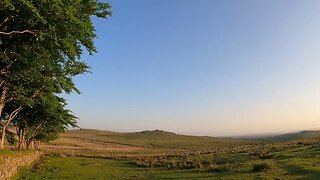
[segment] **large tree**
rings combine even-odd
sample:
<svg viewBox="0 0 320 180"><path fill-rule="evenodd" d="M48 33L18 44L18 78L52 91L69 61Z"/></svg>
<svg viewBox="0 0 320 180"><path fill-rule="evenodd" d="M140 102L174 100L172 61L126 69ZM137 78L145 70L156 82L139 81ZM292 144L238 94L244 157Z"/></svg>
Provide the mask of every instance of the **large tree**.
<svg viewBox="0 0 320 180"><path fill-rule="evenodd" d="M94 27L92 21L92 17L106 18L111 15L111 8L109 4L104 2L99 2L95 0L2 0L0 3L0 113L3 117L2 109L10 102L18 103L22 106L17 106L9 114L21 111L24 106L31 107L37 97L46 96L47 94L64 92L69 93L73 91L79 92L72 80L73 76L87 72L88 66L80 57L85 49L89 54L96 52L93 41L96 36ZM6 125L11 123L7 121L2 131L5 132Z"/></svg>

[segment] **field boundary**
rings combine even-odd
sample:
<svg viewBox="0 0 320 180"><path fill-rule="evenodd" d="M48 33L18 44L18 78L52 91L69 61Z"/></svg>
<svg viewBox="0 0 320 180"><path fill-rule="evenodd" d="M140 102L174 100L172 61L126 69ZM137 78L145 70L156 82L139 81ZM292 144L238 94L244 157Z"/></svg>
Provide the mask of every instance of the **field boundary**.
<svg viewBox="0 0 320 180"><path fill-rule="evenodd" d="M43 152L39 151L28 151L26 152L20 152L16 154L12 155L1 155L0 158L0 179L3 180L8 180L18 172L18 171L21 167L30 165L40 158L43 154Z"/></svg>

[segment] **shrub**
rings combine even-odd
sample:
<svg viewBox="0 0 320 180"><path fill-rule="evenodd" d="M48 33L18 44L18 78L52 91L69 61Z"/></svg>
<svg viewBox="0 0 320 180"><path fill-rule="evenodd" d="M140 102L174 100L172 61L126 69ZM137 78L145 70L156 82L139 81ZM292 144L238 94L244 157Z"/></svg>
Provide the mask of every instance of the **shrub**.
<svg viewBox="0 0 320 180"><path fill-rule="evenodd" d="M239 170L239 168L240 168L242 164L240 163L227 163L225 164L211 164L209 168L209 172L211 173L215 172L219 173L220 172L227 172L233 170Z"/></svg>
<svg viewBox="0 0 320 180"><path fill-rule="evenodd" d="M266 170L271 169L271 167L268 163L264 162L256 164L253 165L253 171L256 172L261 172Z"/></svg>
<svg viewBox="0 0 320 180"><path fill-rule="evenodd" d="M189 161L185 161L187 162L179 162L177 163L177 167L180 169L190 169L195 168L193 162Z"/></svg>
<svg viewBox="0 0 320 180"><path fill-rule="evenodd" d="M170 162L168 162L167 167L169 169L173 169L178 168L177 163L174 161Z"/></svg>
<svg viewBox="0 0 320 180"><path fill-rule="evenodd" d="M142 160L137 160L133 162L136 166L141 167L148 167L151 165L149 163L144 161L144 159L140 159Z"/></svg>
<svg viewBox="0 0 320 180"><path fill-rule="evenodd" d="M260 155L260 153L258 152L250 152L249 155L254 156Z"/></svg>
<svg viewBox="0 0 320 180"><path fill-rule="evenodd" d="M179 169L183 169L183 163L182 162L178 162L177 165Z"/></svg>
<svg viewBox="0 0 320 180"><path fill-rule="evenodd" d="M183 169L192 169L193 167L193 162L189 161L185 162L183 164Z"/></svg>
<svg viewBox="0 0 320 180"><path fill-rule="evenodd" d="M228 164L219 165L217 164L211 164L209 170L211 172L226 172L231 170L233 168Z"/></svg>
<svg viewBox="0 0 320 180"><path fill-rule="evenodd" d="M208 160L203 160L202 163L204 165L210 165L212 163Z"/></svg>
<svg viewBox="0 0 320 180"><path fill-rule="evenodd" d="M195 168L199 169L203 168L203 165L201 161L194 161L193 164L193 168Z"/></svg>
<svg viewBox="0 0 320 180"><path fill-rule="evenodd" d="M262 159L271 159L276 155L274 154L268 153L266 154L260 154L259 158Z"/></svg>
<svg viewBox="0 0 320 180"><path fill-rule="evenodd" d="M222 164L220 165L224 164L227 164L228 163L226 159L223 159L219 158L221 159L216 159L215 162L217 164Z"/></svg>

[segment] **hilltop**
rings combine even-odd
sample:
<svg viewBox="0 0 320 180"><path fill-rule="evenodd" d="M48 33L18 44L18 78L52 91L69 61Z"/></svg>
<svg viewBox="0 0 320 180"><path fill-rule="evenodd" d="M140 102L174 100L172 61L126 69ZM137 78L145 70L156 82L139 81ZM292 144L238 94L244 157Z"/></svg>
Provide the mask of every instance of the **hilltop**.
<svg viewBox="0 0 320 180"><path fill-rule="evenodd" d="M161 130L155 129L157 130L146 130L139 132L136 133L141 134L156 135L160 135L164 136L177 135L177 134L172 132Z"/></svg>
<svg viewBox="0 0 320 180"><path fill-rule="evenodd" d="M267 138L268 139L278 141L287 141L291 140L302 139L311 138L320 137L320 130L313 131L309 130L303 130L305 131L301 131L292 133L287 133L271 137Z"/></svg>

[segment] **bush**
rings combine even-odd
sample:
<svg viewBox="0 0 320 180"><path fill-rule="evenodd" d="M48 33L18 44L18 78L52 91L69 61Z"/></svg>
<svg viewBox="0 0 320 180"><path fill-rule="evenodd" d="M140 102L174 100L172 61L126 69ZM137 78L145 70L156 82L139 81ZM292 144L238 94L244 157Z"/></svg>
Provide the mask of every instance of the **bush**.
<svg viewBox="0 0 320 180"><path fill-rule="evenodd" d="M137 160L133 162L136 166L141 167L148 167L151 165L149 163L144 161L144 159L140 159L142 160Z"/></svg>
<svg viewBox="0 0 320 180"><path fill-rule="evenodd" d="M253 165L253 171L256 172L261 172L266 170L271 169L271 167L268 163L264 162L256 164Z"/></svg>
<svg viewBox="0 0 320 180"><path fill-rule="evenodd" d="M237 163L233 163L219 164L211 164L209 168L209 172L212 173L219 173L226 172L230 171L235 170L239 171L239 168L244 164L240 163L239 163L235 162Z"/></svg>
<svg viewBox="0 0 320 180"><path fill-rule="evenodd" d="M174 169L178 167L176 162L175 161L171 161L173 162L170 162L167 164L167 168L170 169Z"/></svg>
<svg viewBox="0 0 320 180"><path fill-rule="evenodd" d="M263 159L272 159L275 155L276 154L268 153L266 154L260 154L260 157L258 158Z"/></svg>
<svg viewBox="0 0 320 180"><path fill-rule="evenodd" d="M226 164L221 165L215 164L210 165L209 171L212 172L226 172L231 170L232 168L228 163Z"/></svg>
<svg viewBox="0 0 320 180"><path fill-rule="evenodd" d="M258 152L249 152L249 155L254 156L260 155L260 153Z"/></svg>
<svg viewBox="0 0 320 180"><path fill-rule="evenodd" d="M209 165L212 163L208 160L203 160L202 163L204 166Z"/></svg>
<svg viewBox="0 0 320 180"><path fill-rule="evenodd" d="M201 161L194 161L193 164L193 168L199 169L203 168L203 165Z"/></svg>
<svg viewBox="0 0 320 180"><path fill-rule="evenodd" d="M180 169L190 169L194 168L194 166L192 162L191 161L188 161L184 162L179 162L177 163L177 167Z"/></svg>

